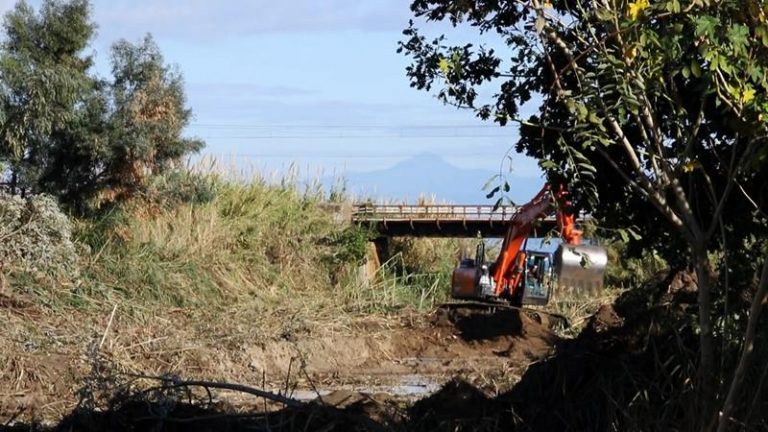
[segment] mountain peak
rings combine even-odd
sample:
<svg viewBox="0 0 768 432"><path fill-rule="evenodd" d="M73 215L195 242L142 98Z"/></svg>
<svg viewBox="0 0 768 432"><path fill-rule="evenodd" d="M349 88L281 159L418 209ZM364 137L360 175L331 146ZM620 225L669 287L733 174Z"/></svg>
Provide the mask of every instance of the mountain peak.
<svg viewBox="0 0 768 432"><path fill-rule="evenodd" d="M415 160L426 161L440 161L444 162L443 158L439 154L431 152L424 152L416 155L409 159Z"/></svg>
<svg viewBox="0 0 768 432"><path fill-rule="evenodd" d="M381 199L392 199L416 202L420 196L433 196L439 201L448 201L463 204L475 204L490 203L481 187L495 174L489 170L460 168L449 163L438 153L422 153L402 161L387 169L377 171L349 173L345 176L350 191L357 196L365 196ZM540 178L511 176L509 179L512 189L510 196L513 200L523 202L533 196L543 183Z"/></svg>
<svg viewBox="0 0 768 432"><path fill-rule="evenodd" d="M393 168L413 167L422 170L429 167L438 167L446 169L455 169L457 168L445 161L442 156L431 152L426 152L424 153L420 153L397 164Z"/></svg>

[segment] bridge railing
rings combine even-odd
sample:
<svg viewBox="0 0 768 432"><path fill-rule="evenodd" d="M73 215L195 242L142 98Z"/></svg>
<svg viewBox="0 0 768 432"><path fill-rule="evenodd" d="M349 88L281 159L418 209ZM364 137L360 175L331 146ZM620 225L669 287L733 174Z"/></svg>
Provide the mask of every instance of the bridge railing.
<svg viewBox="0 0 768 432"><path fill-rule="evenodd" d="M449 220L502 221L509 220L518 210L518 206L501 206L494 211L494 206L490 205L375 205L367 204L358 206L353 211L353 219L360 221L445 221Z"/></svg>

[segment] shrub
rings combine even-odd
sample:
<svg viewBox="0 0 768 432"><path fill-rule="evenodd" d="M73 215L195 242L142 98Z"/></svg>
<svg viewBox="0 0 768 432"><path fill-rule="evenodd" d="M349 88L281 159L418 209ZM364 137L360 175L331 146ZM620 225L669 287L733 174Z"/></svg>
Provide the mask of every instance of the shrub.
<svg viewBox="0 0 768 432"><path fill-rule="evenodd" d="M45 195L37 195L26 198L0 193L0 262L5 269L29 272L41 271L51 273L75 269L77 262L77 251L72 240L70 220L61 210L53 198Z"/></svg>
<svg viewBox="0 0 768 432"><path fill-rule="evenodd" d="M392 239L389 252L393 255L402 255L402 273L425 274L446 273L450 274L455 266L461 251L467 248L471 242L463 239L416 238L408 237Z"/></svg>
<svg viewBox="0 0 768 432"><path fill-rule="evenodd" d="M182 204L207 204L216 198L217 178L211 174L200 174L187 170L179 169L164 174L154 176L150 178L144 195L147 201L159 206L167 208L172 208Z"/></svg>

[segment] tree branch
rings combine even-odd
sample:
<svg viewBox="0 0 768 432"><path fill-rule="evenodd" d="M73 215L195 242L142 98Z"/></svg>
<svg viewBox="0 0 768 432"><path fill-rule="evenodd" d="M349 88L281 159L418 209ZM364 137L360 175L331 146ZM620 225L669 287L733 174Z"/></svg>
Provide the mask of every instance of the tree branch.
<svg viewBox="0 0 768 432"><path fill-rule="evenodd" d="M759 283L758 290L755 294L751 304L749 317L741 356L730 386L727 397L719 414L717 432L725 432L733 420L731 417L734 406L743 386L746 374L751 362L754 349L754 341L757 330L757 325L765 302L768 295L768 254L765 254L763 266Z"/></svg>

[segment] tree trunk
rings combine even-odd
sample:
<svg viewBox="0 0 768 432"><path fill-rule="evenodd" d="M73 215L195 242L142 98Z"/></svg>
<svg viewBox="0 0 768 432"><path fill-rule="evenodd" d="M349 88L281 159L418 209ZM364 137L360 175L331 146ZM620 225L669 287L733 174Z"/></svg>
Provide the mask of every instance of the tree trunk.
<svg viewBox="0 0 768 432"><path fill-rule="evenodd" d="M15 195L16 194L17 182L17 173L15 169L12 169L12 171L10 183L10 191L11 195Z"/></svg>
<svg viewBox="0 0 768 432"><path fill-rule="evenodd" d="M717 432L725 432L732 421L732 411L741 392L746 374L750 366L754 349L754 340L756 335L758 322L768 293L768 258L763 265L757 291L752 301L747 326L742 353L736 370L729 389L727 397L719 414L718 425Z"/></svg>
<svg viewBox="0 0 768 432"><path fill-rule="evenodd" d="M700 341L700 362L698 370L699 408L701 423L698 430L705 430L712 425L716 414L714 410L715 404L715 361L714 340L711 313L711 270L706 248L702 241L693 246L694 265L698 283L698 294Z"/></svg>

